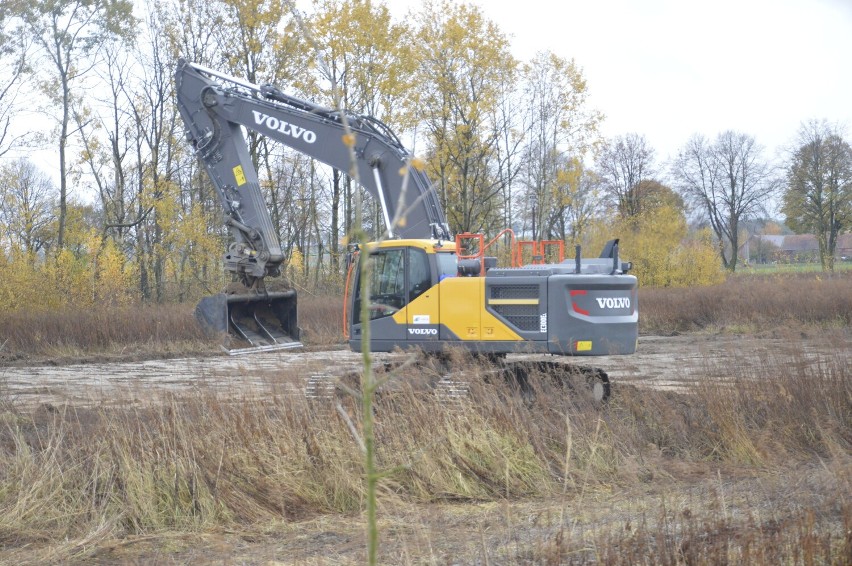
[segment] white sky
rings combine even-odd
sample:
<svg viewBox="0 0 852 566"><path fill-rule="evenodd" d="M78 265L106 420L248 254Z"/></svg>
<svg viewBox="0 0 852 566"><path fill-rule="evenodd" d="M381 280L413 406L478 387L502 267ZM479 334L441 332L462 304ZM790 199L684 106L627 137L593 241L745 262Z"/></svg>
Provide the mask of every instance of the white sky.
<svg viewBox="0 0 852 566"><path fill-rule="evenodd" d="M606 115L603 132L608 137L633 132L645 135L661 161L671 156L696 132L712 138L728 128L754 136L769 157L792 143L801 122L814 118L843 124L852 136L852 0L467 0L476 5L510 37L515 57L527 61L538 51L548 50L566 58L574 58L583 71L590 91L590 105ZM419 0L386 0L395 18L422 4Z"/></svg>
<svg viewBox="0 0 852 566"><path fill-rule="evenodd" d="M712 138L728 128L754 136L770 158L793 142L800 124L807 119L823 119L846 126L847 139L852 136L852 0L459 0L475 4L509 36L515 57L527 61L538 51L548 50L566 58L574 58L583 71L590 91L590 105L607 116L601 130L608 137L634 132L644 135L657 152L658 163L672 156L696 132ZM395 18L403 18L409 9L419 10L423 0L385 0ZM49 172L56 168L55 151L29 152L38 166Z"/></svg>

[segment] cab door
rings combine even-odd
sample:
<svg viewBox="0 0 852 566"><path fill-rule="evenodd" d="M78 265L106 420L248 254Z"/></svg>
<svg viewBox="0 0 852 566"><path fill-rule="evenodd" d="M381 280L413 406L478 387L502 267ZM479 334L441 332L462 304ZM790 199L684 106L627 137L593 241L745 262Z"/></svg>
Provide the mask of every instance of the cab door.
<svg viewBox="0 0 852 566"><path fill-rule="evenodd" d="M407 302L406 261L406 248L384 248L376 250L370 254L369 274L370 278L370 294L367 308L371 338L371 348L377 351L388 351L406 340L406 324L397 322L398 315L405 318ZM357 275L354 282L352 309L352 329L349 342L357 342L353 346L360 344L363 326L361 307L362 306L361 285Z"/></svg>
<svg viewBox="0 0 852 566"><path fill-rule="evenodd" d="M407 264L408 282L408 307L403 319L401 315L395 315L396 321L407 324L407 340L411 343L420 343L421 347L428 350L431 342L438 342L440 325L439 314L440 299L437 273L436 254L429 254L421 248L411 247L408 250Z"/></svg>

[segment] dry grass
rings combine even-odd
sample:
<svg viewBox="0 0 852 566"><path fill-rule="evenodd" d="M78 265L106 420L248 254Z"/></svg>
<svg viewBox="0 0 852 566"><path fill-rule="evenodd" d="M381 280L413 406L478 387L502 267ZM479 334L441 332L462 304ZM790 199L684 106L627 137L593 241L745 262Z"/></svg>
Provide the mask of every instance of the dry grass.
<svg viewBox="0 0 852 566"><path fill-rule="evenodd" d="M341 296L320 295L304 292L299 294L299 325L303 331L302 341L309 346L329 346L343 343L343 324L342 320L343 300Z"/></svg>
<svg viewBox="0 0 852 566"><path fill-rule="evenodd" d="M378 461L388 473L382 483L386 510L453 502L559 501L543 528L500 551L510 563L558 563L596 561L607 563L711 563L746 560L772 565L779 556L792 563L810 563L803 557L793 558L797 548L824 563L843 563L851 548L847 533L852 523L852 467L852 360L843 352L820 364L805 363L804 354L782 354L768 360L762 379L732 370L729 382L705 382L688 395L620 386L603 410L540 375L531 381L536 393L532 404L483 364L455 365L469 383L470 395L464 400L445 400L430 387L441 375L426 363L407 368L405 377L417 372L417 381L393 376L377 400ZM35 562L95 558L120 541L171 533L258 532L275 525L338 515L355 517L362 507L361 452L335 402L357 423L359 406L350 396L313 400L288 393L303 377L283 374L269 383L269 395L263 400L244 400L203 390L186 396L151 399L151 405L86 409L46 406L28 414L7 403L0 429L0 543L0 561L28 554ZM794 477L818 478L791 507L777 494L751 509L728 479ZM640 493L655 492L662 501L639 513L623 498L607 518L586 509L605 493ZM693 497L685 514L682 503L671 509L663 503L691 489L706 490L708 485L719 487L714 497ZM416 557L427 549L419 543L408 550Z"/></svg>
<svg viewBox="0 0 852 566"><path fill-rule="evenodd" d="M55 361L70 360L79 361L117 357L129 359L219 352L220 339L206 337L194 317L194 304L71 309L49 312L0 312L0 362L42 362L48 359ZM303 342L312 348L342 344L342 298L319 296L304 293L299 296L300 312L300 324L304 333Z"/></svg>
<svg viewBox="0 0 852 566"><path fill-rule="evenodd" d="M164 356L212 349L211 341L206 338L192 315L193 307L185 304L139 307L104 307L85 309L67 309L49 312L14 311L0 313L0 343L6 340L6 346L0 354L0 361L14 361L33 357L72 358L118 355L128 358L135 356Z"/></svg>
<svg viewBox="0 0 852 566"><path fill-rule="evenodd" d="M736 276L717 286L690 288L640 289L640 330L642 334L670 334L710 329L739 333L773 332L782 327L844 327L852 325L852 272L844 272L828 278L815 274L757 276ZM53 358L66 359L116 355L144 357L218 351L219 340L205 338L192 316L194 305L164 305L143 307L72 309L48 313L30 313L23 311L0 313L0 344L6 343L0 353L0 361ZM303 331L302 341L309 347L328 347L342 345L342 296L315 295L307 290L299 293L299 324Z"/></svg>
<svg viewBox="0 0 852 566"><path fill-rule="evenodd" d="M745 333L776 330L782 327L821 326L847 327L852 324L852 272L842 272L829 277L819 274L797 274L731 277L724 283L708 287L640 289L640 331L645 334L668 334L706 329L719 329Z"/></svg>
<svg viewBox="0 0 852 566"><path fill-rule="evenodd" d="M465 400L448 400L434 391L442 371L420 362L390 377L376 403L377 460L386 471L380 497L384 563L652 564L852 564L852 358L842 343L834 356L816 361L797 348L767 356L759 376L728 358L724 369L708 356L705 373L686 394L616 384L611 402L603 410L543 375L531 380L536 398L532 404L486 365L454 360L454 371L462 372L471 392ZM304 375L271 376L264 399L201 388L187 395L151 396L147 405L104 403L93 408L45 405L28 412L0 394L0 563L217 561L259 563L297 556L300 563L357 563L363 560L363 506L362 455L349 427L360 420L356 400L340 391L334 399L311 400L291 392L304 387ZM743 332L776 332L778 328L848 327L852 321L852 277L825 279L807 276L733 278L720 286L697 289L642 289L642 332L659 333L711 328ZM49 315L0 314L2 356L156 355L216 348L201 336L188 307L53 313ZM301 293L300 319L308 345L339 344L340 300Z"/></svg>

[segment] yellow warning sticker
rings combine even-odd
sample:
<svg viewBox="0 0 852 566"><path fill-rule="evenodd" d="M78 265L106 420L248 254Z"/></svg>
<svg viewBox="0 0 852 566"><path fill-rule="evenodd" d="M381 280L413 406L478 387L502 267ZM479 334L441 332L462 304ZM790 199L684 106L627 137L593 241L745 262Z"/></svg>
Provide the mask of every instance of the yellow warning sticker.
<svg viewBox="0 0 852 566"><path fill-rule="evenodd" d="M236 182L237 187L244 185L246 182L246 178L242 167L243 166L239 165L235 167L234 166L233 170Z"/></svg>
<svg viewBox="0 0 852 566"><path fill-rule="evenodd" d="M592 349L592 341L577 341L576 344L576 351L591 351Z"/></svg>

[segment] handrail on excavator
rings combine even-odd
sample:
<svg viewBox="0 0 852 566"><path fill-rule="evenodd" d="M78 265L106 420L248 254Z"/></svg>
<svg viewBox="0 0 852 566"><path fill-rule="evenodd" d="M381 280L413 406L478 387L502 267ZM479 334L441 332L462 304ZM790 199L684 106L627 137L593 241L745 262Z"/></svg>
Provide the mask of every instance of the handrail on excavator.
<svg viewBox="0 0 852 566"><path fill-rule="evenodd" d="M541 264L546 263L546 255L548 247L553 246L557 247L557 261L561 262L564 258L564 242L560 240L518 240L512 228L506 228L499 233L489 242L485 244L484 235L466 232L456 235L456 246L459 259L472 259L481 261L480 273L485 275L485 251L507 234L510 236L510 245L511 267L519 267L523 265L523 249L531 246L533 256L531 264ZM460 253L463 248L462 241L473 240L478 241L477 252L470 254Z"/></svg>
<svg viewBox="0 0 852 566"><path fill-rule="evenodd" d="M486 245L484 242L484 235L465 232L456 235L456 249L459 260L468 259L478 259L480 262L480 274L484 275L485 271L485 251L506 234L510 235L510 243L511 263L513 268L518 266L516 254L516 237L512 228L506 228L500 232L490 241ZM479 244L477 253L464 255L460 252L464 248L461 242L465 240L478 240Z"/></svg>

